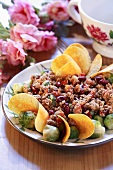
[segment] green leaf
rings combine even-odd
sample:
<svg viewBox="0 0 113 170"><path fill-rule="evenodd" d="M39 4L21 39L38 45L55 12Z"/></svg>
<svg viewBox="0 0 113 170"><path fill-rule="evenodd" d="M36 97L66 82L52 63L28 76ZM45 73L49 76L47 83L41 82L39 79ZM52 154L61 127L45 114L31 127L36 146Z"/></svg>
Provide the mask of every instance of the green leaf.
<svg viewBox="0 0 113 170"><path fill-rule="evenodd" d="M15 24L10 20L8 20L9 24L9 26L10 28L14 26Z"/></svg>
<svg viewBox="0 0 113 170"><path fill-rule="evenodd" d="M111 84L113 84L113 74L111 73L109 78L108 79Z"/></svg>
<svg viewBox="0 0 113 170"><path fill-rule="evenodd" d="M0 21L0 39L7 40L5 39L10 38L10 33L8 28L4 28L4 27Z"/></svg>
<svg viewBox="0 0 113 170"><path fill-rule="evenodd" d="M109 33L110 38L112 38L113 40L113 31L111 29Z"/></svg>
<svg viewBox="0 0 113 170"><path fill-rule="evenodd" d="M35 11L35 12L38 16L40 10L38 8L34 7L33 7Z"/></svg>

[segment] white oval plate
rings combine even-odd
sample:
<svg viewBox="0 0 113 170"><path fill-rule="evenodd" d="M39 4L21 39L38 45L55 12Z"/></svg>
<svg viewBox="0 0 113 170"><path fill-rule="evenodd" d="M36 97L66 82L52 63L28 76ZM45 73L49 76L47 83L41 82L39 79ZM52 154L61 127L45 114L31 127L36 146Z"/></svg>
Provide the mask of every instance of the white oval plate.
<svg viewBox="0 0 113 170"><path fill-rule="evenodd" d="M26 131L22 131L17 121L12 112L8 109L7 105L9 100L12 95L10 94L11 92L11 87L12 87L14 83L22 83L28 80L29 80L31 75L37 73L39 74L46 69L49 69L51 64L51 60L47 60L36 64L27 68L19 73L10 80L5 89L3 96L3 100L2 105L4 113L7 119L13 127L26 136L29 137L34 140L40 142L51 145L55 146L64 147L68 148L69 147L79 148L95 146L101 144L102 144L109 141L113 139L113 130L110 130L106 131L105 135L102 137L95 139L89 139L76 142L76 141L69 140L65 143L63 144L59 142L51 142L45 141L42 139L42 135L36 131L32 131L27 129L24 130Z"/></svg>

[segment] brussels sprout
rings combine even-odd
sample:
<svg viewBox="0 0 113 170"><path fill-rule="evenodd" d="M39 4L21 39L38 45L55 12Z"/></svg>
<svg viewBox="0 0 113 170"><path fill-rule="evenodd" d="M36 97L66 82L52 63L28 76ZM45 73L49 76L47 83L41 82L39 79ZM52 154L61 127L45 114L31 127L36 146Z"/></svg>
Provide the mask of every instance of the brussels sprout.
<svg viewBox="0 0 113 170"><path fill-rule="evenodd" d="M70 129L70 135L69 139L74 139L78 138L79 134L79 130L74 126L71 126Z"/></svg>
<svg viewBox="0 0 113 170"><path fill-rule="evenodd" d="M105 131L105 129L103 126L102 127L100 122L96 120L92 120L95 126L94 133L89 137L92 139L98 138L104 135Z"/></svg>
<svg viewBox="0 0 113 170"><path fill-rule="evenodd" d="M58 140L60 133L59 129L57 127L49 125L46 125L43 130L43 139L48 141L53 142L57 140Z"/></svg>
<svg viewBox="0 0 113 170"><path fill-rule="evenodd" d="M104 121L103 117L99 116L100 115L95 115L94 118L95 120L99 121L102 126L104 126Z"/></svg>
<svg viewBox="0 0 113 170"><path fill-rule="evenodd" d="M20 125L24 128L33 129L34 129L35 125L34 126L35 122L35 117L36 117L32 111L25 111L27 112L22 112L20 113L18 118L19 120Z"/></svg>
<svg viewBox="0 0 113 170"><path fill-rule="evenodd" d="M12 88L13 88L14 95L15 94L23 92L23 84L21 83L15 83Z"/></svg>
<svg viewBox="0 0 113 170"><path fill-rule="evenodd" d="M108 129L112 130L113 128L113 114L110 114L106 116L104 120L104 124Z"/></svg>

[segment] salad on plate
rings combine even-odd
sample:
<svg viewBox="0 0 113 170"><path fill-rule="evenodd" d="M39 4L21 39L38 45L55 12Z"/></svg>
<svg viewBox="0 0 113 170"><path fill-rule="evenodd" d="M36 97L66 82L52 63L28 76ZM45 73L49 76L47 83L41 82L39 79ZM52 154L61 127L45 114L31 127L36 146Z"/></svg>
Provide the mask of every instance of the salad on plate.
<svg viewBox="0 0 113 170"><path fill-rule="evenodd" d="M113 130L113 76L112 72L113 68L113 64L106 66L102 66L102 58L100 54L96 55L93 61L92 61L87 49L82 45L78 43L75 43L68 46L64 52L64 53L58 56L52 60L50 69L46 69L40 74L35 74L31 75L30 79L26 82L14 83L12 87L12 95L8 102L8 109L14 113L14 116L23 130L29 129L33 131L36 131L42 134L42 139L45 141L66 143L67 141L71 141L78 142L79 140L83 140L88 139L88 140L101 138L105 135L105 131L108 129Z"/></svg>

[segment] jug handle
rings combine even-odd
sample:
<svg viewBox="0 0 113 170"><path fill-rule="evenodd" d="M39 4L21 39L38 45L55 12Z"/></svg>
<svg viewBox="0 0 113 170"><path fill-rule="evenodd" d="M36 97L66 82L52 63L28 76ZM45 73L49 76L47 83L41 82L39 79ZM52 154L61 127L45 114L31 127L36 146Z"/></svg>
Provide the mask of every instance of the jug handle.
<svg viewBox="0 0 113 170"><path fill-rule="evenodd" d="M69 0L68 7L68 12L70 16L71 16L73 20L80 24L82 24L81 18L80 15L76 10L74 6L76 5L77 7L78 5L79 0L71 0L70 2Z"/></svg>

